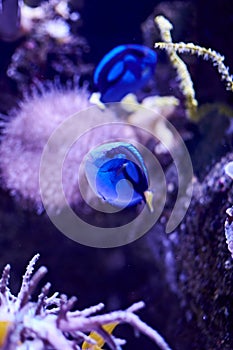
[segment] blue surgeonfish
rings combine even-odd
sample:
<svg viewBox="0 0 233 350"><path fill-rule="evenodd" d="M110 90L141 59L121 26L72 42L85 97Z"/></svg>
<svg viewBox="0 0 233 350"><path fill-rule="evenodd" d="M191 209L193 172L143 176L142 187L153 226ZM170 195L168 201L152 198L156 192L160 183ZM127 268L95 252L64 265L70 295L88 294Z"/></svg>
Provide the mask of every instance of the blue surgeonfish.
<svg viewBox="0 0 233 350"><path fill-rule="evenodd" d="M150 210L153 211L152 202L152 193L149 189L148 191L149 183L148 173L141 154L132 144L123 142L112 142L103 144L95 148L88 153L85 160L85 173L89 184L95 194L111 205L119 207L132 207L143 201L148 204Z"/></svg>
<svg viewBox="0 0 233 350"><path fill-rule="evenodd" d="M145 86L149 80L153 76L157 60L157 54L151 49L143 45L131 44L126 45L121 45L116 47L104 56L97 66L94 73L94 83L101 95L101 101L105 103L110 102L118 102L129 93L135 93Z"/></svg>

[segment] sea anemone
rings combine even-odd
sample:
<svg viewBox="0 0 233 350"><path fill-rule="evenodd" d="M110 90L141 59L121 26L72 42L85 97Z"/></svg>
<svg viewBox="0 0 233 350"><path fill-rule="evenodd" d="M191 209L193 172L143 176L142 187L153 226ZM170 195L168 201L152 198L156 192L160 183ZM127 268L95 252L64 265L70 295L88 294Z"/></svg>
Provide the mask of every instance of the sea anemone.
<svg viewBox="0 0 233 350"><path fill-rule="evenodd" d="M91 148L106 141L124 138L128 139L133 133L123 125L112 124L118 120L115 114L109 109L101 110L96 106L90 105L88 92L85 88L75 89L52 86L48 89L44 88L36 89L32 95L28 95L20 104L18 108L11 113L9 121L5 123L0 148L0 154L1 162L0 167L2 187L7 190L22 203L23 207L36 210L39 214L43 209L39 183L40 164L43 150L54 131L60 126L62 134L49 154L51 166L44 168L43 185L47 188L43 192L47 207L53 212L59 212L61 200L57 190L60 180L53 171L53 163L56 168L56 159L64 150L66 143L64 138L69 138L69 132L75 133L76 139L81 138L69 149L64 151L68 153L62 170L63 180L63 186L67 201L70 205L80 203L80 198L78 182L78 171L83 158ZM102 123L107 125L99 127Z"/></svg>

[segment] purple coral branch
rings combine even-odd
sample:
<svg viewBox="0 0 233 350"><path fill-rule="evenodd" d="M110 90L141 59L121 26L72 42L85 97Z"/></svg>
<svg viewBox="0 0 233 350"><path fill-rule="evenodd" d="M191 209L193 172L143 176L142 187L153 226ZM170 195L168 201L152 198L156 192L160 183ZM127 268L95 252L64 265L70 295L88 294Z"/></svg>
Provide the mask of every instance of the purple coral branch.
<svg viewBox="0 0 233 350"><path fill-rule="evenodd" d="M121 349L121 345L125 344L125 340L117 339L104 329L103 326L110 323L128 323L136 330L151 338L158 346L162 350L172 350L160 334L142 321L135 313L145 306L144 302L139 302L134 304L124 311L121 310L99 315L92 315L100 310L105 306L101 303L80 311L71 311L77 299L76 297L69 298L65 295L58 296L57 292L48 299L48 295L50 288L50 282L43 287L39 296L37 302L30 301L31 295L44 275L47 271L46 267L41 267L33 274L35 264L39 257L37 253L30 262L23 277L22 284L17 297L14 297L7 286L10 275L10 267L8 264L4 269L0 283L0 299L6 300L8 305L6 310L4 303L0 303L0 314L5 314L7 320L11 318L11 325L6 335L4 344L1 350L23 350L27 349L42 350L52 349L57 350L63 349L70 350L80 350L83 342L85 341L93 345L96 341L86 334L94 331L98 333L108 345L111 350L117 350Z"/></svg>
<svg viewBox="0 0 233 350"><path fill-rule="evenodd" d="M85 310L78 311L80 310L74 311L72 313L72 317L78 317L82 316L85 317L90 316L92 314L96 313L100 311L104 308L104 304L103 303L99 303L99 304L83 309Z"/></svg>
<svg viewBox="0 0 233 350"><path fill-rule="evenodd" d="M46 303L46 299L51 287L51 283L47 282L49 283L45 283L47 284L42 288L41 293L38 297L37 307L36 308L35 315L39 315L41 312L43 308L44 306L45 308Z"/></svg>
<svg viewBox="0 0 233 350"><path fill-rule="evenodd" d="M39 254L38 254L34 256L29 263L26 269L25 275L23 277L22 284L19 292L17 298L17 303L18 309L19 309L26 304L25 303L28 301L30 294L30 288L34 267L36 263L39 258ZM39 281L43 276L43 274L39 280L37 276L37 284ZM35 282L34 285L36 288ZM36 271L39 272L40 270Z"/></svg>
<svg viewBox="0 0 233 350"><path fill-rule="evenodd" d="M120 323L127 323L134 327L135 329L144 334L150 338L159 346L161 350L171 350L170 346L166 342L160 334L155 330L150 327L139 318L134 312L139 310L144 306L144 302L140 302L134 304L128 309L124 311L116 311L103 315L94 316L86 318L87 317L81 317L77 318L69 317L66 321L65 319L61 320L60 325L60 329L65 332L69 332L77 330L82 331L95 331L99 334L100 327L106 324L115 322ZM101 332L104 338L112 350L118 349L113 347L112 338L111 339L111 344L103 332Z"/></svg>
<svg viewBox="0 0 233 350"><path fill-rule="evenodd" d="M5 297L5 295L9 281L10 277L10 266L11 265L7 264L4 269L2 275L0 282L0 293L4 295Z"/></svg>

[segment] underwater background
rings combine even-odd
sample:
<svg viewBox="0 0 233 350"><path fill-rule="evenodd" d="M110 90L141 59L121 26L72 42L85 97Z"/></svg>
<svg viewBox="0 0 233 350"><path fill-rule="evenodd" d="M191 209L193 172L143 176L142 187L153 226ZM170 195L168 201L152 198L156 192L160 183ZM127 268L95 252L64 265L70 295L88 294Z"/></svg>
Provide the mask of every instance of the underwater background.
<svg viewBox="0 0 233 350"><path fill-rule="evenodd" d="M170 235L165 234L165 224L173 205L176 192L169 194L164 212L147 234L132 243L118 247L105 249L85 246L68 238L57 229L43 211L39 214L5 185L4 165L15 161L9 152L7 160L0 157L1 180L0 201L0 269L10 262L12 268L10 285L13 293L17 292L27 263L35 253L41 254L40 263L48 267L48 273L45 279L52 283L52 291L78 296L77 305L79 309L102 302L106 311L125 308L136 301L145 300L146 306L140 313L140 317L148 324L160 332L173 349L233 349L232 323L233 319L233 262L225 240L224 225L227 216L226 209L232 206L233 196L231 180L225 175L224 166L233 159L232 146L232 124L233 92L225 90L224 84L212 65L194 56L183 55L191 76L199 105L209 104L222 106L208 109L205 115L196 123L185 115L184 103L169 119L183 139L190 154L194 173L193 184L194 188L190 206L180 225ZM29 101L34 85L45 88L58 79L61 86L72 80L74 88L86 86L91 93L96 91L93 81L94 69L105 54L118 45L127 44L140 44L152 48L155 41L161 41L158 30L151 28L151 20L158 15L163 15L173 23L173 42L190 42L215 50L225 56L226 65L233 71L233 42L230 37L233 30L233 5L230 0L202 1L143 1L121 0L117 1L71 0L68 5L81 17L76 21L65 20L71 28L70 41L61 43L59 38L47 35L40 29L49 19L50 14L26 24L21 33L6 39L3 34L0 43L0 90L1 134L5 135L4 129L16 115L15 108L21 108L26 94ZM174 71L165 52L157 50L158 60L154 76L147 87L138 93L139 100L151 95L173 96L183 102L183 97ZM128 340L125 349L156 349L156 345L143 336L135 337L132 328L122 324L113 333ZM166 174L167 182L178 186L170 155L164 154L159 159ZM23 178L22 169L15 166L15 173L19 180ZM25 125L25 139L30 137L31 129ZM40 3L28 1L28 6L39 7ZM44 111L42 107L35 119L34 125ZM74 77L79 77L78 83L74 83ZM149 141L145 145L153 147Z"/></svg>

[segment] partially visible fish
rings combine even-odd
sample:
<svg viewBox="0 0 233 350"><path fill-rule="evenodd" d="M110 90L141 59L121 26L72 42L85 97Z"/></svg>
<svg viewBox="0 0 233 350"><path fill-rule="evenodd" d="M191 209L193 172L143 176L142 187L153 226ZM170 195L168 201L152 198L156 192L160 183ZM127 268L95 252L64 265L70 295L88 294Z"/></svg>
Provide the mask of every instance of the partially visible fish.
<svg viewBox="0 0 233 350"><path fill-rule="evenodd" d="M100 197L108 203L114 206L121 207L133 206L143 201L148 204L151 211L152 205L152 199L150 195L151 191L148 190L149 182L148 173L141 154L132 144L121 142L114 142L110 143L106 143L95 148L87 154L85 161L85 173L89 184L95 194Z"/></svg>
<svg viewBox="0 0 233 350"><path fill-rule="evenodd" d="M157 61L157 54L151 49L143 45L131 44L123 45L118 46L105 55L102 60L98 64L94 73L94 82L96 86L101 94L101 102L118 102L129 93L133 93L138 91L147 83L154 73Z"/></svg>
<svg viewBox="0 0 233 350"><path fill-rule="evenodd" d="M82 346L82 350L102 350L105 343L105 341L98 333L93 331L93 332L90 333L89 337L95 341L97 343L94 345L89 343L85 341ZM113 322L115 323L110 323L102 326L103 329L110 334L112 334L113 331L118 324L118 322Z"/></svg>

